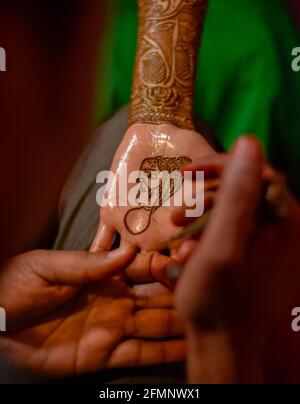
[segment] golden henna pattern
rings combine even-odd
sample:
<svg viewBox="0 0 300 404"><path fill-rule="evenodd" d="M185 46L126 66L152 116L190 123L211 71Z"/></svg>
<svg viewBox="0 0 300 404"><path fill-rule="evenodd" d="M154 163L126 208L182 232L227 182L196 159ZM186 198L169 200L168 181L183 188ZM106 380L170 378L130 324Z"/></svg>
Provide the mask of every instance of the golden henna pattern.
<svg viewBox="0 0 300 404"><path fill-rule="evenodd" d="M129 124L138 123L152 123L156 124L169 123L181 128L194 129L193 120L193 97L196 65L200 40L201 29L205 11L207 4L207 0L139 0L139 22L138 47L131 101Z"/></svg>
<svg viewBox="0 0 300 404"><path fill-rule="evenodd" d="M180 189L183 179L181 174L177 181L173 178L170 183L170 176L168 175L163 177L161 182L159 182L158 191L158 200L153 204L145 205L135 208L130 209L125 215L124 222L127 231L133 235L139 235L146 231L150 225L152 216L161 205L167 200L173 197L176 192ZM191 159L185 156L175 157L168 157L158 156L156 157L144 159L139 170L143 172L150 178L152 172L159 172L171 174L182 169L186 165L192 163ZM152 201L152 193L157 190L148 186L148 202ZM136 220L136 216L138 212L144 214L142 218L144 220Z"/></svg>

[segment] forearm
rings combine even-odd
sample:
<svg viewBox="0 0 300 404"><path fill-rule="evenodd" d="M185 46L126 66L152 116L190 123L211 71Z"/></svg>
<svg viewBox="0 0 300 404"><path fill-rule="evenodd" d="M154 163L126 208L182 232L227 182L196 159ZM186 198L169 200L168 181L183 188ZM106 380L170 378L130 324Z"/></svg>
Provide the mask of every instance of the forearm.
<svg viewBox="0 0 300 404"><path fill-rule="evenodd" d="M139 23L138 44L130 110L130 124L137 123L148 123L157 124L168 123L184 129L194 129L193 122L193 100L196 68L201 34L205 12L208 0L168 0L163 2L159 0L139 0Z"/></svg>

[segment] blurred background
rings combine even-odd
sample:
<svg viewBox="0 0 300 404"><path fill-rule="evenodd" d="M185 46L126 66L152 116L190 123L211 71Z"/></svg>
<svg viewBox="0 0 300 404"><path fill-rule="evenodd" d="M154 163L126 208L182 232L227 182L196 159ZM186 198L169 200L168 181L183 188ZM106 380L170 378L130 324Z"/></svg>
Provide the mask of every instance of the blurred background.
<svg viewBox="0 0 300 404"><path fill-rule="evenodd" d="M0 0L0 46L5 48L7 56L7 72L0 72L0 169L1 191L0 209L1 215L0 260L30 249L51 247L58 223L58 199L64 183L73 165L87 142L92 131L121 107L129 102L137 35L137 0L111 0L31 1ZM300 46L300 8L298 0L210 0L199 59L196 89L195 115L206 121L227 151L240 134L253 133L261 139L273 164L287 174L292 189L300 198L300 182L298 178L300 167L300 73L292 72L292 48Z"/></svg>

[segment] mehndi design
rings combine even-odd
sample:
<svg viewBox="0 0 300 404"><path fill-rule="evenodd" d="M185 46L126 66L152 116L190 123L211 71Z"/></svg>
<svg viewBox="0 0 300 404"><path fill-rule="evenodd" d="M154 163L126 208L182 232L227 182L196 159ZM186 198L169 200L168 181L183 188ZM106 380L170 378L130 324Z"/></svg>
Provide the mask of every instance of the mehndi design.
<svg viewBox="0 0 300 404"><path fill-rule="evenodd" d="M139 0L139 24L138 47L132 94L130 114L130 124L137 123L152 123L156 124L167 123L186 129L194 129L192 117L194 81L200 38L202 22L207 4L207 0Z"/></svg>
<svg viewBox="0 0 300 404"><path fill-rule="evenodd" d="M182 169L186 165L193 161L189 158L184 156L178 157L170 157L156 156L158 157L144 159L139 170L144 172L148 177L154 172L162 172L162 179L159 183L159 189L151 189L148 184L148 202L152 201L153 192L157 193L158 200L155 200L151 203L130 209L125 216L124 221L127 230L133 235L139 235L146 231L150 225L152 216L156 211L164 202L172 197L175 193L179 191L182 185L182 175L175 176L171 182L169 174L171 174Z"/></svg>
<svg viewBox="0 0 300 404"><path fill-rule="evenodd" d="M139 21L138 44L130 109L129 124L139 123L160 124L170 124L183 129L194 130L193 119L193 105L194 87L196 66L200 41L201 28L208 0L139 0ZM127 230L133 235L138 235L146 231L150 225L152 216L165 200L170 199L180 188L182 184L182 176L180 180L169 183L169 178L163 179L159 187L159 199L156 204L150 204L129 210L125 216L124 221ZM145 172L160 171L170 174L192 161L189 157L169 157L160 156L143 160L140 170ZM152 194L155 190L148 190L150 199Z"/></svg>

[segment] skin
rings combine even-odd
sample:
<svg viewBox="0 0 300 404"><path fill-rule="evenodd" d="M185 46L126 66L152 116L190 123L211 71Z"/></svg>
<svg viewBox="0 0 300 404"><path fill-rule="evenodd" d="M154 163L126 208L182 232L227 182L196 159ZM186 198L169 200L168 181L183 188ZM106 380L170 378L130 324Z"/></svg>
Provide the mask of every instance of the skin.
<svg viewBox="0 0 300 404"><path fill-rule="evenodd" d="M0 278L0 304L6 311L9 331L1 333L0 347L15 365L50 375L63 376L95 371L106 368L139 366L184 360L185 344L181 336L182 330L173 308L172 294L159 282L143 283L154 273L140 255L136 258L136 250L130 247L126 247L107 254L96 254L80 252L59 252L35 251L13 258L2 268ZM135 269L133 262L142 264L145 271L139 271L139 277L135 280ZM153 257L159 272L164 271L164 262ZM164 339L171 336L172 340Z"/></svg>
<svg viewBox="0 0 300 404"><path fill-rule="evenodd" d="M126 271L126 280L105 279L105 283L93 286L82 285L70 288L69 282L50 282L50 292L47 282L53 270L64 270L64 257L55 253L38 251L16 257L1 270L1 281L9 287L1 289L0 304L7 308L10 332L1 342L8 353L14 353L15 362L47 373L68 374L105 367L103 357L107 358L108 350L117 347L107 366L120 366L177 361L183 358L183 341L143 341L135 337L129 326L135 317L134 308L139 300L148 308L149 303L154 306L156 319L140 323L139 333L149 336L146 325L153 324L156 333L164 338L174 335L172 327L165 331L173 310L171 298L157 281L163 277L166 258L152 251L146 254L142 251ZM66 34L64 43L61 35L56 36L67 51L55 56L61 66L52 76L42 74L49 58L53 59L53 49L61 49L51 42L48 48L42 40L52 35L40 35L38 23L36 32L32 28L28 10L15 20L19 28L15 37L11 37L11 27L14 23L14 13L4 14L3 25L8 53L20 63L13 63L14 75L10 76L22 91L14 98L9 97L10 91L3 90L3 109L7 118L2 122L3 132L10 135L5 137L7 144L3 166L22 167L22 183L10 180L18 175L8 176L4 185L5 195L15 195L15 189L19 190L20 195L30 195L30 209L26 209L26 201L23 197L22 219L11 202L19 198L8 198L4 203L2 211L7 212L13 210L14 214L2 217L4 225L1 260L40 245L53 223L53 215L61 187L69 170L82 147L82 142L87 132L87 124L90 111L90 97L92 72L94 64L76 64L79 70L74 69L74 55L84 55L83 59L92 61L96 55L98 30L104 24L99 24L99 15L103 15L103 3L95 7L89 2L80 2L82 12L76 13L69 26L77 28L71 36ZM121 333L101 347L98 338L93 339L90 350L96 349L99 355L89 354L89 349L81 349L82 357L74 362L77 344L86 336L77 337L83 323L75 319L87 320L87 310L93 306L98 326L106 332L125 320L129 330L125 338ZM14 140L18 133L22 134L23 141L36 151L36 170L32 170L32 164L27 164L28 155L23 153L24 148L16 155ZM21 100L23 115L17 119L11 119L11 114L5 110L5 105L15 105L14 111L18 111L19 100ZM62 138L66 144L68 135L74 148L66 158L66 150L61 147ZM55 132L57 141L52 144L52 158L45 159L45 153L49 156L49 140ZM115 316L106 298L107 294L114 299L117 311ZM44 97L49 91L40 92L40 84L46 81L52 97ZM109 324L103 321L94 306L102 313L108 310ZM57 108L57 90L59 86L63 108ZM15 322L12 310L22 316L22 323ZM67 349L63 352L65 361L61 361L60 349L62 341ZM32 70L32 59L37 59L41 62L37 69ZM78 254L72 252L68 256L72 262L79 260ZM41 192L41 178L47 178L45 192ZM116 293L125 294L128 298L115 298ZM79 42L85 45L79 50L78 39L89 38ZM64 111L62 117L54 113L59 110ZM56 175L53 175L53 160L56 165ZM57 158L58 152L63 152L64 158ZM32 49L25 54L18 49ZM41 204L41 194L48 196ZM31 313L28 319L23 325L23 320ZM59 320L63 323L55 330ZM28 93L34 94L28 101ZM30 312L24 311L28 304ZM26 103L21 97L26 94ZM12 160L20 163L11 165ZM44 105L49 113L45 115ZM145 286L143 281L152 283ZM40 311L36 313L37 303ZM77 267L72 264L72 271ZM164 313L167 307L169 314ZM87 325L87 336L90 330ZM70 85L74 91L69 91Z"/></svg>
<svg viewBox="0 0 300 404"><path fill-rule="evenodd" d="M48 280L53 270L60 271L64 268L64 256L48 252L35 252L17 257L3 268L1 272L3 282L9 286L1 291L2 306L7 307L9 322L13 321L10 305L15 304L14 312L22 314L22 322L28 315L30 321L23 324L17 322L10 325L10 332L1 341L7 352L13 352L15 361L35 369L56 374L70 374L97 369L106 366L123 366L178 361L184 358L184 344L182 340L167 341L163 339L174 335L174 328L166 326L173 317L172 295L156 281L163 278L166 257L154 252L159 242L167 238L174 228L170 221L169 212L162 211L161 218L157 217L157 224L144 240L134 240L134 244L140 246L142 250L126 271L126 276L121 279L99 279L100 283L92 286L83 284L70 288L69 282L50 282L50 303L48 298L49 294ZM173 55L167 62L171 67L172 74L164 85L167 90L167 96L162 97L164 101L159 106L163 112L171 109L171 116L177 116L176 122L156 121L144 132L138 133L139 161L133 156L134 168L139 169L142 159L153 156L161 139L161 131L166 134L171 146L180 147L178 127L170 125L168 129L164 123L174 124L190 131L182 131L186 142L193 138L192 145L196 147L196 134L192 132L191 115L192 105L193 79L195 63L189 63L196 60L198 43L197 38L201 28L200 19L203 15L203 7L206 1L187 2L183 3L193 3L200 12L182 12L180 2L176 0L175 7L179 6L180 19L188 17L196 29L184 65L190 64L188 77L183 84L180 72L174 71L174 55L179 58L184 49L174 42L170 48ZM101 227L92 250L97 251L109 250L113 233L109 213L114 218L121 215L117 211L108 212L104 215ZM136 317L143 316L134 310L140 306L152 310L145 313L147 320L139 323L137 334L132 328ZM149 129L152 133L154 125L159 137L150 144L154 147L143 150L143 144L149 140ZM113 230L120 230L123 245L129 242L122 226L124 216L122 217ZM199 155L205 154L208 146L199 135L197 140ZM100 333L111 336L103 346L94 329L94 320ZM75 140L80 123L69 119L72 124L70 132ZM129 135L120 147L120 155L126 151L132 139ZM189 41L183 29L177 38L181 41ZM157 239L157 244L151 245L151 240L156 238L155 232L159 227L161 234ZM65 345L64 358L62 362L60 348L62 340ZM41 112L43 130L35 130L39 134L44 131L45 125L44 114ZM35 219L48 216L42 213L37 216L37 209L31 209L35 214ZM150 99L157 103L156 90L152 95L149 90ZM83 322L87 322L85 333L80 337ZM78 254L68 255L73 262L78 260ZM89 97L73 97L73 92L71 99L81 100ZM161 1L155 1L150 3L158 7ZM109 332L121 327L123 332ZM72 272L75 276L76 264L72 265ZM6 237L7 240L17 239L15 233L13 237ZM79 114L75 115L82 118L82 104ZM103 312L110 320L101 318ZM23 313L28 304L31 309ZM148 340L140 337L144 332ZM136 122L131 114L131 124ZM187 27L186 21L182 21L183 27ZM64 135L67 128L62 124ZM165 222L166 234L162 233ZM176 148L175 152L181 154L181 150ZM45 205L40 203L39 195L39 209ZM32 230L32 226L23 227ZM178 111L173 112L178 104ZM56 329L60 320L62 324ZM92 88L87 85L81 88ZM93 74L85 74L86 78ZM32 216L28 222L32 224ZM114 303L108 304L112 298ZM181 81L179 88L178 76ZM27 142L29 136L24 136Z"/></svg>
<svg viewBox="0 0 300 404"><path fill-rule="evenodd" d="M198 133L187 130L179 129L170 125L155 125L137 124L132 126L125 135L122 142L117 151L112 164L111 171L114 173L120 172L122 164L126 163L128 173L138 170L140 170L141 162L147 157L151 157L163 155L164 157L183 156L187 156L192 159L201 158L207 158L216 154L206 141ZM115 232L120 232L122 243L128 243L136 245L143 251L155 251L162 248L164 242L166 243L164 247L168 247L166 241L178 231L178 227L173 224L171 220L171 215L173 208L171 199L171 206L160 206L153 215L150 226L146 231L138 235L133 235L125 228L124 218L130 207L128 206L119 206L119 199L117 194L117 206L107 206L100 209L100 226L92 247L92 251L105 251L110 249ZM148 214L142 211L138 211L134 219L138 223L139 219L143 220ZM135 185L129 185L127 190L129 190ZM118 176L117 190L119 186L119 178Z"/></svg>
<svg viewBox="0 0 300 404"><path fill-rule="evenodd" d="M180 128L193 130L193 101L195 74L201 33L207 4L207 0L179 0L165 1L155 0L149 1L139 0L139 20L138 43L129 118L130 124L139 123L159 124L168 123Z"/></svg>
<svg viewBox="0 0 300 404"><path fill-rule="evenodd" d="M273 330L289 306L299 287L300 281L299 269L300 257L298 245L300 234L300 207L289 192L285 190L285 200L289 213L288 218L275 221L266 225L259 224L255 218L266 170L266 165L260 145L252 138L245 137L240 140L223 168L222 183L210 222L200 241L190 241L184 247L190 254L176 291L176 306L187 328L188 346L188 374L190 383L253 383L264 381L262 362L264 350Z"/></svg>
<svg viewBox="0 0 300 404"><path fill-rule="evenodd" d="M207 4L207 0L175 0L171 2L158 0L150 1L139 0L139 33L129 118L129 127L114 158L111 169L113 173L120 172L121 163L127 163L129 172L140 170L143 160L160 156L164 158L179 158L183 156L189 159L212 157L215 153L201 135L195 132L193 122L193 101L196 67L201 34ZM109 249L115 232L120 232L122 243L131 243L148 252L167 248L167 240L178 230L170 220L171 208L162 206L153 213L149 227L140 227L144 230L136 235L126 227L129 206L123 207L108 206L100 210L100 226L91 251L105 251ZM136 228L141 223L147 222L147 213L141 210L133 213L129 222Z"/></svg>
<svg viewBox="0 0 300 404"><path fill-rule="evenodd" d="M212 157L215 153L203 137L194 131L192 115L195 68L199 44L199 40L206 1L198 0L194 2L194 10L186 9L187 1L177 1L170 3L165 11L160 10L158 18L155 10L162 5L159 1L148 2L139 1L140 15L140 31L129 118L130 127L125 134L112 162L111 171L118 174L121 170L121 165L126 162L128 173L141 169L142 163L147 159L159 156L166 158L176 158L184 156L191 159ZM108 251L112 245L114 234L118 232L121 238L121 245L134 245L139 248L140 253L127 271L127 276L133 276L137 282L152 282L156 280L170 286L165 273L166 264L172 264L172 258L178 258L176 248L170 251L171 258L164 257L159 251L168 247L168 239L178 231L178 227L171 222L172 200L170 207L159 207L151 217L150 226L144 231L137 235L131 233L126 225L126 216L131 207L126 207L108 205L100 209L100 225L96 236L91 248L92 252ZM190 40L191 37L191 42L187 44L189 51L184 58L185 66L189 65L188 77L184 80L179 79L181 71L177 71L176 65L178 45ZM157 55L162 56L169 68L169 72L163 83L153 85L155 81L154 73ZM181 27L177 34L173 33L173 42L169 43L168 38L160 28L170 26L168 9L173 6L177 10L170 23ZM130 219L134 226L141 221L147 221L149 213L143 210L133 213ZM143 81L144 73L143 66L146 59L148 68L148 82ZM152 44L154 53L149 52L149 38ZM155 54L155 59L147 57ZM190 35L192 27L194 34ZM119 178L116 184L118 190ZM156 39L152 36L154 31ZM167 361L172 360L166 356ZM165 266L160 264L165 261ZM179 349L178 353L183 352Z"/></svg>

